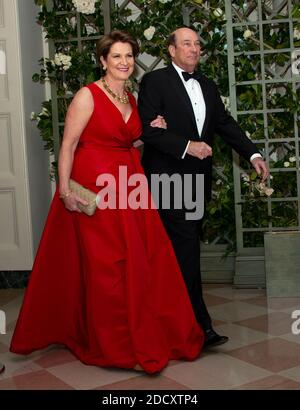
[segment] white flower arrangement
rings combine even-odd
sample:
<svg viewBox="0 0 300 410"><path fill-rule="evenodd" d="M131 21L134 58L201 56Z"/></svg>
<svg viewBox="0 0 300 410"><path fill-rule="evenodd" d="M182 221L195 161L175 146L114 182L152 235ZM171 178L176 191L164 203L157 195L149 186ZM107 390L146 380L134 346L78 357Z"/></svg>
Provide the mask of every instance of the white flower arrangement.
<svg viewBox="0 0 300 410"><path fill-rule="evenodd" d="M85 24L85 28L88 35L95 34L97 34L97 30L93 25L89 24Z"/></svg>
<svg viewBox="0 0 300 410"><path fill-rule="evenodd" d="M218 8L214 10L213 13L215 17L222 17L223 13L222 9L220 8Z"/></svg>
<svg viewBox="0 0 300 410"><path fill-rule="evenodd" d="M56 53L54 57L54 61L52 63L57 66L62 68L65 72L66 71L70 68L72 64L71 61L71 56L66 55L62 53Z"/></svg>
<svg viewBox="0 0 300 410"><path fill-rule="evenodd" d="M288 168L290 166L290 162L289 161L285 161L284 164L283 164L285 168Z"/></svg>
<svg viewBox="0 0 300 410"><path fill-rule="evenodd" d="M291 67L292 71L293 74L298 75L300 74L300 50L298 49L294 51L291 54L292 63Z"/></svg>
<svg viewBox="0 0 300 410"><path fill-rule="evenodd" d="M69 24L72 28L73 29L75 29L76 25L76 20L75 16L70 17L72 18L67 18L67 20Z"/></svg>
<svg viewBox="0 0 300 410"><path fill-rule="evenodd" d="M220 192L218 191L212 190L212 198L214 199L218 199L220 195Z"/></svg>
<svg viewBox="0 0 300 410"><path fill-rule="evenodd" d="M243 35L244 39L246 39L250 38L253 34L254 33L250 30L248 29L244 31Z"/></svg>
<svg viewBox="0 0 300 410"><path fill-rule="evenodd" d="M37 115L42 116L40 115L48 116L49 118L50 114L49 111L44 107L43 106L42 111Z"/></svg>
<svg viewBox="0 0 300 410"><path fill-rule="evenodd" d="M33 121L37 121L37 123L40 121L42 116L47 117L51 116L50 115L50 112L44 107L43 107L41 112L37 114L38 113L32 112L31 111L30 120Z"/></svg>
<svg viewBox="0 0 300 410"><path fill-rule="evenodd" d="M300 40L300 30L298 28L294 28L293 37L298 40Z"/></svg>
<svg viewBox="0 0 300 410"><path fill-rule="evenodd" d="M152 39L156 30L157 29L153 26L150 26L149 28L145 30L143 34L144 34L145 38L149 41Z"/></svg>
<svg viewBox="0 0 300 410"><path fill-rule="evenodd" d="M84 14L91 14L95 13L95 4L96 0L72 0L72 2L77 12Z"/></svg>
<svg viewBox="0 0 300 410"><path fill-rule="evenodd" d="M296 162L296 158L297 157L293 156L289 158L289 162L291 163Z"/></svg>
<svg viewBox="0 0 300 410"><path fill-rule="evenodd" d="M250 178L248 174L244 173L241 175L243 181L249 183L250 182Z"/></svg>
<svg viewBox="0 0 300 410"><path fill-rule="evenodd" d="M221 96L221 98L226 110L230 111L230 101L229 97L223 96Z"/></svg>

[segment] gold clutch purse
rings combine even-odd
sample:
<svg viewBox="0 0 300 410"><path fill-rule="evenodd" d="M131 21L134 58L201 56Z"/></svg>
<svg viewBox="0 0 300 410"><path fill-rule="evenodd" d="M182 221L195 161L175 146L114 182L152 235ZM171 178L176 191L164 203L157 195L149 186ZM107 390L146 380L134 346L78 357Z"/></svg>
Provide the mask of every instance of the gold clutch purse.
<svg viewBox="0 0 300 410"><path fill-rule="evenodd" d="M71 179L70 180L69 182L70 190L77 195L82 199L88 202L88 205L86 205L78 204L78 208L87 215L91 216L95 213L97 205L96 200L97 194L94 192L84 187L75 181Z"/></svg>

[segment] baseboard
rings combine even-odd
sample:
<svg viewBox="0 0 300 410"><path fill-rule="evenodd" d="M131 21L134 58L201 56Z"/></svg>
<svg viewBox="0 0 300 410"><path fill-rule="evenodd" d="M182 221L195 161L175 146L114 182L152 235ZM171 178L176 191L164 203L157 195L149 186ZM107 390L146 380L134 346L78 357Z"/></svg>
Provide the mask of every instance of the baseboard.
<svg viewBox="0 0 300 410"><path fill-rule="evenodd" d="M0 289L9 289L7 288L21 289L26 288L29 279L30 271L0 271Z"/></svg>

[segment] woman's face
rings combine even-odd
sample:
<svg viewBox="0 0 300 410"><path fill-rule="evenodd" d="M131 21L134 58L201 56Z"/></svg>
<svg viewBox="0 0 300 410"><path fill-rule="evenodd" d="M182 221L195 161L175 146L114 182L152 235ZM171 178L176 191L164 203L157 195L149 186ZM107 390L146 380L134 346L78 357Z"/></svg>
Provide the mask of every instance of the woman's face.
<svg viewBox="0 0 300 410"><path fill-rule="evenodd" d="M125 80L129 78L133 71L135 62L133 54L131 45L129 43L115 42L111 47L108 55L106 60L101 56L101 62L104 68L106 66L106 72L108 75L116 80Z"/></svg>

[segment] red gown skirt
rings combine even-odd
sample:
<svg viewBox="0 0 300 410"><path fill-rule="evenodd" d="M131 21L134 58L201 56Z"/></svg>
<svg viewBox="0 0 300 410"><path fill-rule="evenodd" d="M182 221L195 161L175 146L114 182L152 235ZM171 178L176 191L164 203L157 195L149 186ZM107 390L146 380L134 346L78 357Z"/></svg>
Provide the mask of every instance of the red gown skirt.
<svg viewBox="0 0 300 410"><path fill-rule="evenodd" d="M56 191L49 213L13 337L10 350L24 355L53 344L62 344L72 351L84 364L108 367L132 368L138 364L148 373L157 372L164 368L171 359L193 360L199 355L204 341L203 331L196 321L186 288L170 241L155 209L97 209L93 216L67 211ZM119 166L126 166L128 174L143 173L140 163L138 151L132 147L132 141L140 135L141 127L134 98L131 94L132 113L128 121L124 121L121 114L103 91L94 83L88 86L94 98L94 112L80 139L73 163L72 178L96 192L100 191L95 182L98 175L105 172L115 176L117 183Z"/></svg>

